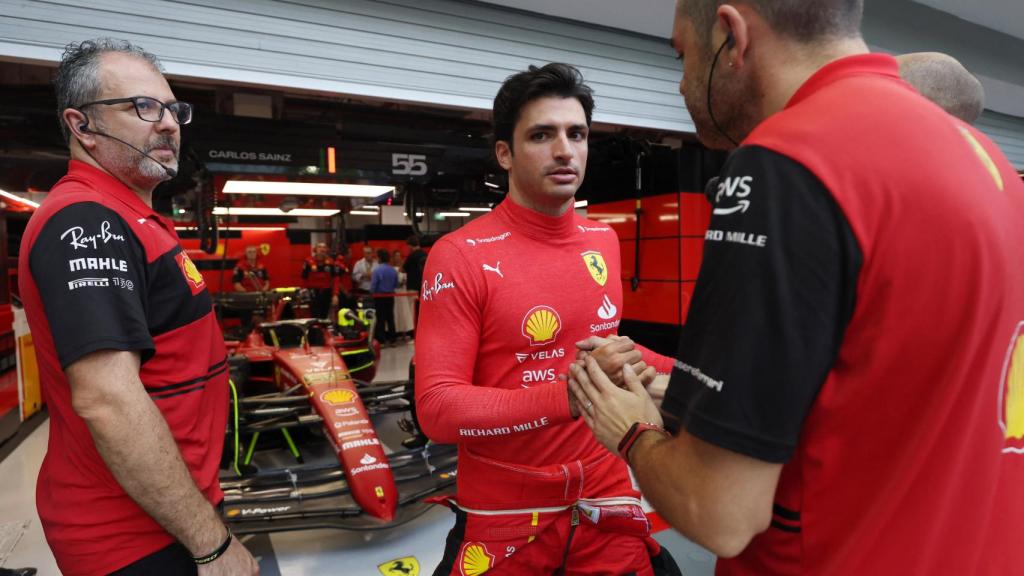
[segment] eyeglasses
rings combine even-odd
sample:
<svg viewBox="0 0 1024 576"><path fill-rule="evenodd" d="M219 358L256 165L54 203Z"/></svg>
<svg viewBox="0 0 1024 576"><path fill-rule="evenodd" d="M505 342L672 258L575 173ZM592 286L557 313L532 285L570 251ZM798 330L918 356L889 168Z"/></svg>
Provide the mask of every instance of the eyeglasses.
<svg viewBox="0 0 1024 576"><path fill-rule="evenodd" d="M169 103L165 103L151 97L142 96L99 100L83 104L75 108L80 109L94 105L111 105L131 102L140 120L151 122L158 122L162 120L165 109L170 111L173 117L179 125L186 125L191 122L193 109L191 104L178 101Z"/></svg>

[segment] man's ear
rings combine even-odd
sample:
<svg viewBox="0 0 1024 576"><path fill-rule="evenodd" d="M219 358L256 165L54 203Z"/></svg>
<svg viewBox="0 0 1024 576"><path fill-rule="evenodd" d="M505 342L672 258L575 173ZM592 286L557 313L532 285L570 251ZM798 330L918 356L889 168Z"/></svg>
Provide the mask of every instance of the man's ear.
<svg viewBox="0 0 1024 576"><path fill-rule="evenodd" d="M500 166L506 171L511 169L513 152L510 143L504 140L500 140L495 143L495 156Z"/></svg>
<svg viewBox="0 0 1024 576"><path fill-rule="evenodd" d="M717 20L716 28L722 29L722 40L713 41L716 46L722 42L726 42L726 52L722 55L729 63L731 67L741 67L744 63L744 57L749 46L750 38L750 31L746 13L729 4L724 4L719 7L716 14Z"/></svg>
<svg viewBox="0 0 1024 576"><path fill-rule="evenodd" d="M82 111L72 108L66 108L62 114L62 121L64 122L73 138L78 140L83 147L92 148L95 142L95 136L88 130L91 128L89 119Z"/></svg>

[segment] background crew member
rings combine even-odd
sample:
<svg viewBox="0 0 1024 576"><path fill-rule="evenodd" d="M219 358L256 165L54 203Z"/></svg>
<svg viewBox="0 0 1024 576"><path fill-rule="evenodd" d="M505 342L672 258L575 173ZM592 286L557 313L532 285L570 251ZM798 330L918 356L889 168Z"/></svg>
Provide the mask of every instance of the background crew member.
<svg viewBox="0 0 1024 576"><path fill-rule="evenodd" d="M127 42L102 39L67 46L54 79L60 124L71 153L68 174L59 181L30 220L23 239L19 262L20 288L36 348L43 394L50 413L50 441L37 483L37 507L47 541L63 574L69 576L103 574L256 574L258 569L252 556L224 527L214 507L222 500L218 477L227 412L227 356L205 282L180 245L171 222L152 211L152 190L177 172L181 125L191 121L191 106L176 100L154 56Z"/></svg>
<svg viewBox="0 0 1024 576"><path fill-rule="evenodd" d="M403 270L405 262L401 250L393 250L390 264L397 270L398 283L396 289L396 293L403 293L400 297L396 296L394 309L395 315L395 328L397 335L403 339L408 339L412 337L414 325L416 299L411 297L408 285L408 274Z"/></svg>
<svg viewBox="0 0 1024 576"><path fill-rule="evenodd" d="M245 256L238 261L234 269L233 276L234 289L238 292L258 292L268 290L270 286L269 281L269 276L265 267L258 259L258 247L248 245L245 249Z"/></svg>
<svg viewBox="0 0 1024 576"><path fill-rule="evenodd" d="M984 110L985 95L983 86L958 60L946 54L935 52L921 52L896 56L901 77L918 90L921 94L941 107L949 113L970 124L976 122Z"/></svg>
<svg viewBox="0 0 1024 576"><path fill-rule="evenodd" d="M390 265L390 256L388 250L382 248L377 252L379 263L372 269L371 290L374 297L375 308L377 313L376 338L383 343L389 345L393 344L396 338L395 315L394 311L395 305L395 299L394 295L398 282L398 274L396 269Z"/></svg>
<svg viewBox="0 0 1024 576"><path fill-rule="evenodd" d="M312 318L324 319L329 318L331 308L338 306L338 267L334 260L329 256L327 244L319 241L314 247L314 255L304 261L301 275L306 287L310 292L310 305Z"/></svg>
<svg viewBox="0 0 1024 576"><path fill-rule="evenodd" d="M352 269L353 287L353 292L358 295L366 296L371 294L372 271L376 264L376 255L373 249L370 245L363 246L363 258L356 262Z"/></svg>
<svg viewBox="0 0 1024 576"><path fill-rule="evenodd" d="M269 276L263 264L258 259L258 250L256 246L246 246L244 257L238 260L233 272L233 283L235 292L261 292L269 289ZM251 309L244 308L237 311L240 323L245 334L251 329L253 314Z"/></svg>
<svg viewBox="0 0 1024 576"><path fill-rule="evenodd" d="M611 335L620 322L622 305L618 239L610 227L575 216L573 196L584 179L593 97L577 69L563 64L550 64L508 77L494 100L495 151L499 164L509 172L509 196L494 211L443 237L432 249L426 265L416 356L416 402L420 426L433 441L459 444L458 492L450 502L457 515L438 574L492 573L497 574L552 574L564 568L570 574L653 574L651 555L660 569L675 565L653 540L625 465L601 447L575 414L566 383L558 379L570 363L574 343L592 334ZM639 351L629 360L645 371ZM648 352L647 358L666 360Z"/></svg>
<svg viewBox="0 0 1024 576"><path fill-rule="evenodd" d="M338 285L339 307L350 308L355 307L355 302L352 296L353 290L351 274L351 270L348 261L350 254L350 247L346 244L342 243L334 260L337 270Z"/></svg>
<svg viewBox="0 0 1024 576"><path fill-rule="evenodd" d="M725 165L695 295L662 411L679 430L674 438L656 432L662 417L626 367L627 390L613 387L592 358L573 370L577 400L594 404L584 416L606 448L617 449L632 465L645 496L676 529L720 555L718 574L1009 574L1024 564L1017 526L1024 512L1024 333L1024 271L1019 263L1024 237L1024 185L998 148L984 135L930 103L900 79L894 58L869 54L859 32L862 4L848 0L782 2L685 0L679 4L672 42L686 64L681 89L703 142L720 147L741 143Z"/></svg>
<svg viewBox="0 0 1024 576"><path fill-rule="evenodd" d="M410 290L417 292L421 291L423 279L423 272L427 257L427 253L421 247L419 238L415 235L410 235L406 241L411 250L402 267L407 276L407 285ZM418 297L416 300L413 323L414 327L418 318L419 302Z"/></svg>

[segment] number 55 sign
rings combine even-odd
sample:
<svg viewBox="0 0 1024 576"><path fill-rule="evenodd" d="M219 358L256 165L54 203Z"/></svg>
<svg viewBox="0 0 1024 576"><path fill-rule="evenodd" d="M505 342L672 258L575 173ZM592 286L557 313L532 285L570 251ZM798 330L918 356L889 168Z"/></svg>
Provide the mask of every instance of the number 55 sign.
<svg viewBox="0 0 1024 576"><path fill-rule="evenodd" d="M426 155L414 154L392 153L392 171L393 175L423 176L427 174L428 168L426 161Z"/></svg>

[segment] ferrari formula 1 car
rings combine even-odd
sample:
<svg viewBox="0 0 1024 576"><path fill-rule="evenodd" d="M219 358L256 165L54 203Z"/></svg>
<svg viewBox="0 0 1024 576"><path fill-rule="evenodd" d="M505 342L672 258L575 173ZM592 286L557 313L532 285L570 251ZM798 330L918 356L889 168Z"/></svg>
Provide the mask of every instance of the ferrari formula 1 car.
<svg viewBox="0 0 1024 576"><path fill-rule="evenodd" d="M220 480L225 496L222 515L235 534L330 527L363 530L389 528L414 519L429 507L423 498L455 490L456 447L426 443L422 436L406 437L414 431L410 420L401 417L412 409L412 380L370 383L355 377L346 362L347 357L361 360L359 375L370 373L365 354L377 355L372 344L372 315L345 311L338 325L319 319L282 320L257 324L243 341L227 341L232 354L232 409L225 453L230 461Z"/></svg>

